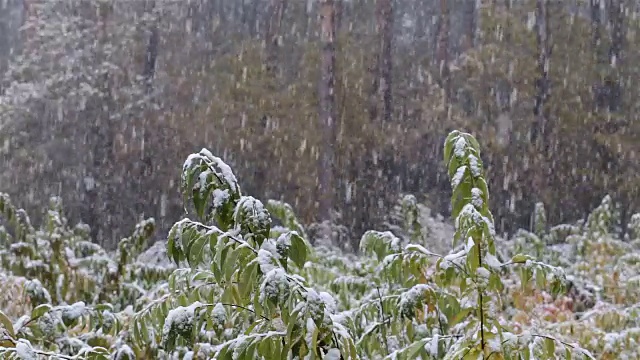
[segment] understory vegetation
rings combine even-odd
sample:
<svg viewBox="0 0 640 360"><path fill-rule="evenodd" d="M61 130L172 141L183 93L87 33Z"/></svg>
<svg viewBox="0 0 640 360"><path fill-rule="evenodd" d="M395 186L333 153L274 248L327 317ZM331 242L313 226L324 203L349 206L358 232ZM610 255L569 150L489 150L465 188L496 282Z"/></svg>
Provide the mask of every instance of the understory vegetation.
<svg viewBox="0 0 640 360"><path fill-rule="evenodd" d="M542 203L535 206L532 230L520 230L511 240L497 237L478 143L471 134L454 131L445 139L444 154L453 193L451 204L455 233L445 246L425 221L425 211L411 194L403 197L393 218L398 221L384 231L369 230L361 237L358 255L344 252L327 238L311 238L289 204L272 200L263 202L243 193L231 168L206 149L186 158L180 183L188 216L175 224L169 233L164 253L150 254L157 246L145 251L156 227L153 218L140 222L129 237L120 240L116 252L109 252L92 242L88 226L68 224L60 199L52 199L41 226L35 227L24 210L16 208L7 195L0 196L0 209L5 227L0 228L1 261L0 328L0 356L11 359L352 359L640 359L640 215L633 216L624 239L618 238L616 210L609 196L583 222L550 226Z"/></svg>

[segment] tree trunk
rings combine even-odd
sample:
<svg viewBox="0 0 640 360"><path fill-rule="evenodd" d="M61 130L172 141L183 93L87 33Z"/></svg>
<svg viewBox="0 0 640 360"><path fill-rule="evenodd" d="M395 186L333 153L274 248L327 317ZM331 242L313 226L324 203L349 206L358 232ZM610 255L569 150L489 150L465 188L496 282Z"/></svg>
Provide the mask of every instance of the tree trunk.
<svg viewBox="0 0 640 360"><path fill-rule="evenodd" d="M592 45L594 52L596 56L596 60L599 60L598 52L601 41L601 8L600 4L602 0L591 0L590 3L591 30L592 40Z"/></svg>
<svg viewBox="0 0 640 360"><path fill-rule="evenodd" d="M591 43L593 54L594 66L599 67L603 62L603 57L601 54L601 25L602 21L601 4L601 0L591 0L590 3L591 36ZM598 112L601 106L602 100L602 86L599 78L593 86L594 99L593 100L593 112L594 114Z"/></svg>
<svg viewBox="0 0 640 360"><path fill-rule="evenodd" d="M391 122L393 113L392 90L392 72L393 68L392 55L393 29L393 0L377 0L378 33L380 45L378 60L378 70L379 74L378 87L378 99L381 99L382 111L378 113L383 121L387 123Z"/></svg>
<svg viewBox="0 0 640 360"><path fill-rule="evenodd" d="M450 17L448 5L448 0L440 0L440 15L436 40L436 54L435 58L439 69L440 81L440 85L445 93L445 102L449 103L450 99L449 58L449 44L450 22Z"/></svg>
<svg viewBox="0 0 640 360"><path fill-rule="evenodd" d="M504 40L507 44L511 42L513 37L512 30L512 21L510 17L507 17L506 22L506 26L504 34ZM513 0L505 0L504 3L504 7L507 14L510 14L512 10L513 6Z"/></svg>
<svg viewBox="0 0 640 360"><path fill-rule="evenodd" d="M538 79L536 81L536 91L534 107L534 123L531 134L531 142L537 145L539 151L544 148L545 134L548 130L547 118L545 110L545 106L549 95L549 79L548 75L549 63L549 39L547 17L547 0L537 0L536 13L536 34L538 58L537 61Z"/></svg>
<svg viewBox="0 0 640 360"><path fill-rule="evenodd" d="M476 36L477 20L477 5L476 0L465 0L463 3L463 18L464 28L461 51L464 52L472 48L475 44Z"/></svg>
<svg viewBox="0 0 640 360"><path fill-rule="evenodd" d="M334 0L336 1L335 6L335 31L337 35L340 32L344 15L344 0Z"/></svg>
<svg viewBox="0 0 640 360"><path fill-rule="evenodd" d="M152 84L155 72L158 54L159 33L156 21L154 20L150 27L149 36L145 53L145 59L143 73L147 94L151 93L153 88ZM155 8L155 0L148 3L147 13L152 13Z"/></svg>
<svg viewBox="0 0 640 360"><path fill-rule="evenodd" d="M620 68L620 65L623 59L623 47L624 35L623 31L624 11L624 7L623 0L610 0L609 9L609 20L611 31L611 43L609 51L609 63L612 71L611 78L607 80L605 85L608 87L608 111L614 112L619 110L621 101L621 87L618 74L616 74L616 70Z"/></svg>
<svg viewBox="0 0 640 360"><path fill-rule="evenodd" d="M319 112L320 126L322 130L322 147L318 169L319 193L320 198L318 216L320 221L330 221L334 204L333 196L335 149L336 134L335 85L335 7L334 0L321 0L320 4L321 68L321 77L319 87Z"/></svg>
<svg viewBox="0 0 640 360"><path fill-rule="evenodd" d="M266 71L274 76L278 72L277 61L278 48L280 45L279 39L280 35L280 31L286 3L286 0L270 0L269 6L266 12L267 18L266 25L267 23L267 28L265 41L266 59Z"/></svg>
<svg viewBox="0 0 640 360"><path fill-rule="evenodd" d="M610 0L609 7L609 20L611 31L611 44L609 54L610 65L615 68L621 59L623 44L623 29L624 5L622 0Z"/></svg>
<svg viewBox="0 0 640 360"><path fill-rule="evenodd" d="M255 38L258 36L260 28L258 18L258 9L260 1L258 0L252 0L251 4L246 6L250 8L247 10L245 10L248 14L247 20L248 18L249 32L251 38Z"/></svg>

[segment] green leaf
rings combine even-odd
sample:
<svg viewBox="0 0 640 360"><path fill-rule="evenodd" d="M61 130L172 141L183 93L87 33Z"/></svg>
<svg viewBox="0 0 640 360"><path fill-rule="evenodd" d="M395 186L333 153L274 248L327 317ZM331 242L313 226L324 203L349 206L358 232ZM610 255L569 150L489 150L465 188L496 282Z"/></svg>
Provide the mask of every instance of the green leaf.
<svg viewBox="0 0 640 360"><path fill-rule="evenodd" d="M451 132L450 133L445 140L444 151L444 159L445 163L448 163L452 156L452 154L455 142L460 133L459 131L455 130Z"/></svg>
<svg viewBox="0 0 640 360"><path fill-rule="evenodd" d="M537 287L542 288L544 288L546 285L546 275L543 269L536 269L536 283Z"/></svg>
<svg viewBox="0 0 640 360"><path fill-rule="evenodd" d="M2 325L7 331L12 338L15 338L15 334L13 324L9 318L4 312L0 310L0 322Z"/></svg>
<svg viewBox="0 0 640 360"><path fill-rule="evenodd" d="M207 217L206 211L208 210L208 206L207 206L210 202L210 198L212 191L215 188L209 183L205 184L205 188L200 190L199 202L196 208L197 213L198 217L204 221ZM194 200L194 206L195 204L195 198Z"/></svg>
<svg viewBox="0 0 640 360"><path fill-rule="evenodd" d="M516 263L524 263L531 258L529 256L522 254L517 254L512 257L511 262Z"/></svg>
<svg viewBox="0 0 640 360"><path fill-rule="evenodd" d="M424 347L426 343L426 340L420 340L415 342L409 346L405 349L405 354L407 359L416 359L418 354Z"/></svg>
<svg viewBox="0 0 640 360"><path fill-rule="evenodd" d="M311 345L312 349L310 349L312 354L315 354L313 355L318 356L317 351L318 347L318 343L319 329L316 327L315 326L312 336L311 341Z"/></svg>
<svg viewBox="0 0 640 360"><path fill-rule="evenodd" d="M290 240L291 238L291 246L289 251L289 255L292 261L300 268L302 268L306 262L308 249L306 243L301 236L296 233L291 233Z"/></svg>
<svg viewBox="0 0 640 360"><path fill-rule="evenodd" d="M225 279L228 283L231 279L237 268L238 269L243 270L236 264L238 257L239 251L233 248L229 250L225 259L225 267L224 269Z"/></svg>
<svg viewBox="0 0 640 360"><path fill-rule="evenodd" d="M42 304L33 309L30 319L32 321L37 319L39 318L52 309L52 306L48 304Z"/></svg>
<svg viewBox="0 0 640 360"><path fill-rule="evenodd" d="M242 272L238 286L240 294L243 299L247 297L254 288L255 286L255 281L257 278L257 273L258 263L253 262Z"/></svg>
<svg viewBox="0 0 640 360"><path fill-rule="evenodd" d="M174 262L177 265L183 257L182 252L177 242L178 231L181 231L182 223L176 223L171 229L168 235L167 248L167 254Z"/></svg>
<svg viewBox="0 0 640 360"><path fill-rule="evenodd" d="M498 274L494 272L493 271L490 275L489 280L489 288L498 291L502 291L504 288L504 284L503 286L502 280Z"/></svg>
<svg viewBox="0 0 640 360"><path fill-rule="evenodd" d="M555 342L554 340L549 338L545 338L544 343L545 341L545 349L549 358L555 358L554 353L555 355Z"/></svg>
<svg viewBox="0 0 640 360"><path fill-rule="evenodd" d="M531 270L527 268L521 268L520 270L520 274L521 286L524 291L533 275Z"/></svg>
<svg viewBox="0 0 640 360"><path fill-rule="evenodd" d="M451 215L455 220L459 215L461 211L468 202L468 200L471 196L471 192L472 184L469 182L463 180L454 190L451 199L452 211Z"/></svg>
<svg viewBox="0 0 640 360"><path fill-rule="evenodd" d="M477 269L480 265L479 254L479 249L477 245L473 245L469 251L467 255L467 265L471 274L475 274Z"/></svg>
<svg viewBox="0 0 640 360"><path fill-rule="evenodd" d="M201 263L204 255L204 251L205 247L208 243L207 237L201 235L196 233L195 237L191 243L189 249L188 257L188 261L191 267L194 268Z"/></svg>

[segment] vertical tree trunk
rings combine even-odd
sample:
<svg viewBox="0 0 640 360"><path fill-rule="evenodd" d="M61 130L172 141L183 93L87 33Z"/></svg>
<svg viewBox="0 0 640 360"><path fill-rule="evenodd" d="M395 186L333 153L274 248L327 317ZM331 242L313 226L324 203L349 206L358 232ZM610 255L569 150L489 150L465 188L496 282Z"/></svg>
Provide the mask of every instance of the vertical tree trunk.
<svg viewBox="0 0 640 360"><path fill-rule="evenodd" d="M436 54L435 59L439 68L440 82L441 87L444 89L446 103L449 103L450 99L449 62L449 44L450 22L450 17L448 4L448 0L440 0L440 14L436 39Z"/></svg>
<svg viewBox="0 0 640 360"><path fill-rule="evenodd" d="M335 31L337 35L339 33L341 28L344 15L344 0L334 0L336 1L335 6Z"/></svg>
<svg viewBox="0 0 640 360"><path fill-rule="evenodd" d="M416 20L413 35L414 42L423 40L427 33L427 4L420 2L414 2L411 9L416 13Z"/></svg>
<svg viewBox="0 0 640 360"><path fill-rule="evenodd" d="M547 0L537 0L536 11L536 21L537 59L538 78L536 81L536 91L534 107L534 126L532 127L531 138L532 143L537 144L539 150L543 149L544 137L548 126L547 122L548 120L545 111L545 107L549 94L549 78L548 74L549 66L549 39L547 17Z"/></svg>
<svg viewBox="0 0 640 360"><path fill-rule="evenodd" d="M371 91L369 95L369 115L372 123L390 122L392 115L392 93L391 89L392 73L392 52L393 30L393 0L376 0L376 16L377 20L376 27L379 44L379 48L373 65L370 71L372 78Z"/></svg>
<svg viewBox="0 0 640 360"><path fill-rule="evenodd" d="M153 83L156 72L156 68L158 55L159 35L158 22L153 13L156 7L156 0L151 0L145 3L145 12L151 15L152 19L148 29L148 38L145 51L145 55L142 74L144 81L146 95L150 97L147 100L147 104L151 104L155 100L153 94ZM154 167L152 157L148 154L144 153L145 146L152 144L151 132L147 127L148 122L145 117L143 120L141 154L139 161L137 163L140 172L135 177L135 181L133 185L136 194L142 194L151 179ZM135 213L139 216L144 213L146 207L144 201L137 201L134 207ZM164 132L163 127L157 125L159 134ZM198 32L202 28L198 25ZM166 140L162 137L160 141Z"/></svg>
<svg viewBox="0 0 640 360"><path fill-rule="evenodd" d="M320 124L322 131L322 147L319 164L319 194L320 198L318 216L320 221L330 221L334 203L333 194L335 150L336 133L335 86L335 0L321 0L320 9L321 69L321 77L319 87L319 102L320 106L319 113Z"/></svg>
<svg viewBox="0 0 640 360"><path fill-rule="evenodd" d="M465 0L463 3L463 16L464 30L462 36L462 45L461 50L462 52L466 51L470 49L475 45L475 41L477 24L477 5L476 0Z"/></svg>
<svg viewBox="0 0 640 360"><path fill-rule="evenodd" d="M512 40L513 35L511 30L512 26L512 21L510 17L509 16L506 20L506 27L504 35L504 41L509 44ZM507 14L510 14L513 6L513 0L505 0L504 3L504 7Z"/></svg>
<svg viewBox="0 0 640 360"><path fill-rule="evenodd" d="M623 44L623 18L624 6L622 0L610 0L609 9L609 21L611 29L611 44L609 54L610 65L615 68L618 63L621 59Z"/></svg>
<svg viewBox="0 0 640 360"><path fill-rule="evenodd" d="M266 13L267 17L266 25L267 23L267 28L265 41L266 59L266 71L274 76L278 71L277 62L277 56L279 44L280 31L286 3L286 0L270 0Z"/></svg>
<svg viewBox="0 0 640 360"><path fill-rule="evenodd" d="M611 31L611 44L609 50L609 64L612 71L610 79L607 79L606 85L608 89L608 111L618 111L620 107L622 94L620 80L616 70L619 68L623 58L624 34L623 30L624 12L624 0L610 0L609 9L609 20Z"/></svg>
<svg viewBox="0 0 640 360"><path fill-rule="evenodd" d="M89 178L86 184L87 197L90 201L88 218L91 231L92 239L103 246L109 246L114 244L106 243L109 239L103 238L103 230L113 225L110 219L101 220L113 208L113 197L115 193L113 189L113 142L116 125L110 115L113 108L111 79L109 72L104 72L96 83L101 95L92 98L93 106L89 107L90 115L95 117L90 131L95 142L92 150L93 162ZM100 4L97 8L98 34L97 59L106 58L104 51L109 40L109 35L107 28L111 10L104 4Z"/></svg>
<svg viewBox="0 0 640 360"><path fill-rule="evenodd" d="M591 27L592 45L593 49L596 55L596 59L599 59L598 52L601 40L601 6L600 4L602 0L590 0L590 7Z"/></svg>
<svg viewBox="0 0 640 360"><path fill-rule="evenodd" d="M603 61L603 57L601 54L601 25L602 21L601 4L601 0L591 0L590 3L591 36L591 43L593 54L594 65L597 67L601 65ZM595 114L599 111L601 103L601 98L602 86L599 82L600 78L593 86L594 93L593 106L593 113Z"/></svg>
<svg viewBox="0 0 640 360"><path fill-rule="evenodd" d="M149 36L145 52L145 59L143 71L143 76L145 83L147 94L151 93L153 88L152 84L155 73L158 51L159 36L158 27L156 21L154 20L150 27ZM155 10L155 1L150 1L146 10L146 12L151 13Z"/></svg>
<svg viewBox="0 0 640 360"><path fill-rule="evenodd" d="M258 0L252 0L251 4L247 6L249 7L248 12L248 17L249 33L252 39L258 37L259 32L258 9L260 1Z"/></svg>
<svg viewBox="0 0 640 360"><path fill-rule="evenodd" d="M378 34L380 43L380 47L378 59L378 67L379 77L377 90L379 99L381 99L382 110L380 116L383 121L387 123L391 122L393 113L392 88L392 72L393 68L392 55L393 29L393 0L377 0Z"/></svg>

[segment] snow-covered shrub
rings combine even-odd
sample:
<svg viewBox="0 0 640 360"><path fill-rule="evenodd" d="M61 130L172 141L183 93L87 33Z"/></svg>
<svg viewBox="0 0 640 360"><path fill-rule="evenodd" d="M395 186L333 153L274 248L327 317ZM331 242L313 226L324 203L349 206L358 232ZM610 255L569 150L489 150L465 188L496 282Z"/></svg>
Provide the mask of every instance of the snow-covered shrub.
<svg viewBox="0 0 640 360"><path fill-rule="evenodd" d="M0 194L0 210L13 235L4 236L5 245L9 250L2 255L2 271L7 273L6 279L22 279L22 294L13 292L13 302L19 302L21 297L27 305L26 314L13 321L4 311L8 308L3 307L0 317L6 335L0 353L3 357L23 359L28 354L44 357L56 354L89 359L106 359L109 354L110 340L122 330L119 312L124 304L132 303L127 295L130 288L140 287L146 279L136 277L141 267L132 261L145 246L154 229L154 219L146 220L137 225L133 235L122 240L116 254L111 254L89 240L87 225L80 224L70 227L64 213L60 199L52 198L41 228L33 228L25 211L15 208L6 194ZM141 295L135 294L133 301ZM145 294L145 288L138 292Z"/></svg>

